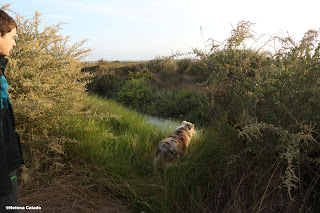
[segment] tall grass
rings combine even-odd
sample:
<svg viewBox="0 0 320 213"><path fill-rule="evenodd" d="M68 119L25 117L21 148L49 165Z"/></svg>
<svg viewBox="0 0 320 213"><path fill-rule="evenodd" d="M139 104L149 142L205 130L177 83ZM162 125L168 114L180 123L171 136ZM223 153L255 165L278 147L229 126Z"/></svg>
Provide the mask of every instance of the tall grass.
<svg viewBox="0 0 320 213"><path fill-rule="evenodd" d="M92 96L88 98L86 111L81 115L71 117L67 123L66 129L68 129L67 136L75 139L81 141L85 152L83 154L91 157L94 163L104 165L112 158L117 159L119 165L126 161L133 159L135 154L135 149L137 146L145 158L152 155L151 151L155 141L165 133L156 131L150 135L152 127L147 125L143 116L132 110L122 107L118 103L111 101L107 102L97 97ZM87 154L91 151L92 155ZM161 133L158 137L157 135Z"/></svg>
<svg viewBox="0 0 320 213"><path fill-rule="evenodd" d="M121 196L124 203L129 202L133 209L136 205L141 207L148 206L146 201L150 195L155 195L163 191L161 186L158 175L154 173L154 169L152 164L155 148L157 144L161 139L166 137L172 130L165 130L154 126L146 122L145 117L135 111L121 106L117 103L112 101L106 101L100 98L91 95L86 102L87 107L82 115L75 116L69 119L65 127L66 133L66 137L74 139L79 142L67 148L70 160L82 161L84 166L90 167L93 175L92 182L104 187L116 196Z"/></svg>
<svg viewBox="0 0 320 213"><path fill-rule="evenodd" d="M120 196L123 204L129 205L129 210L139 212L143 210L149 212L171 212L193 193L194 202L189 206L183 205L179 207L182 212L190 207L196 209L198 204L202 199L197 192L190 192L191 185L195 183L202 182L197 175L192 175L194 169L198 170L205 169L205 165L198 162L206 161L203 154L206 153L210 156L210 150L205 148L200 131L197 131L199 135L194 138L191 143L189 157L185 157L181 159L181 167L165 170L164 174L155 172L152 163L155 149L159 141L168 136L173 130L173 128L165 129L155 126L146 121L145 117L133 110L123 107L117 103L112 101L107 101L91 95L86 102L87 107L84 114L71 118L67 123L65 128L67 137L75 139L78 143L69 147L67 152L70 159L75 160L83 161L83 165L90 167L93 175L91 181L108 190L116 196ZM221 162L219 154L212 161ZM220 164L216 164L217 171ZM226 144L218 142L223 146ZM217 147L213 149L222 150ZM211 144L216 144L213 140Z"/></svg>
<svg viewBox="0 0 320 213"><path fill-rule="evenodd" d="M222 137L212 131L203 133L193 139L189 148L188 154L180 159L179 166L167 169L163 174L154 172L152 162L155 148L158 142L172 132L173 129L164 130L148 124L144 117L135 111L125 108L114 102L105 100L95 97L89 97L87 104L86 112L81 116L74 117L67 122L67 136L76 139L79 143L67 149L70 159L82 160L84 166L89 167L91 172L91 183L97 184L114 195L113 199L119 199L123 205L128 205L128 210L134 212L193 212L210 210L213 204L211 202L215 201L214 196L218 193L216 188L219 184L220 179L225 173L225 167L238 151L229 140L237 136L231 129L228 137Z"/></svg>

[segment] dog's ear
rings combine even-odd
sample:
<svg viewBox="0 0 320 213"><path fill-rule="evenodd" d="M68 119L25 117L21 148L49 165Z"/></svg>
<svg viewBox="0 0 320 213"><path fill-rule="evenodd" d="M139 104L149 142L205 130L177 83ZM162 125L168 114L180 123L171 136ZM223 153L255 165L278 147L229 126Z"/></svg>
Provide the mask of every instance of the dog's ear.
<svg viewBox="0 0 320 213"><path fill-rule="evenodd" d="M193 126L193 124L187 123L188 129L191 130Z"/></svg>
<svg viewBox="0 0 320 213"><path fill-rule="evenodd" d="M193 124L186 121L183 121L182 124L183 125L187 126L189 130L191 130L193 126Z"/></svg>

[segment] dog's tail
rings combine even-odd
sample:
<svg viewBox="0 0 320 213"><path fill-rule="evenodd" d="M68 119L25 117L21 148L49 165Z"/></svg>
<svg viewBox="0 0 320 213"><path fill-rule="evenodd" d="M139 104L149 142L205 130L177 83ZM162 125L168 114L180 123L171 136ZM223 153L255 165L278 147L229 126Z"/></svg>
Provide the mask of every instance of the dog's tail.
<svg viewBox="0 0 320 213"><path fill-rule="evenodd" d="M167 167L169 163L171 163L174 159L174 154L169 151L165 151L157 150L157 151L154 158L153 164L155 168L156 169L163 168Z"/></svg>

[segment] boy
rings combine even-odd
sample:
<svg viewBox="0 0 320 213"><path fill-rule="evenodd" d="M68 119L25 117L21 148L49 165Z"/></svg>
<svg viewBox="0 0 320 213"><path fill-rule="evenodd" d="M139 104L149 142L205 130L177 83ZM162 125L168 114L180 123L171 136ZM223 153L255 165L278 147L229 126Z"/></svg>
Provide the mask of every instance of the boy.
<svg viewBox="0 0 320 213"><path fill-rule="evenodd" d="M16 170L23 162L20 140L15 130L14 117L10 99L9 99L7 91L9 88L8 84L4 75L4 70L8 61L9 60L4 57L9 55L11 50L16 46L15 40L17 28L15 20L2 10L0 10L0 63L1 67L0 72L0 93L1 99L0 120L1 118L0 127L0 213L6 212L5 206L17 206L17 185Z"/></svg>

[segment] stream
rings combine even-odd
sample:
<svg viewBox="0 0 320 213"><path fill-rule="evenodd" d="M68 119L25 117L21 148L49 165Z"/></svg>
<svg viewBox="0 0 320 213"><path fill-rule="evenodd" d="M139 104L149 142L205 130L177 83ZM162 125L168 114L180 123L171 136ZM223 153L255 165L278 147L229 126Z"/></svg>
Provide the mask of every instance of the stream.
<svg viewBox="0 0 320 213"><path fill-rule="evenodd" d="M165 119L148 115L144 115L146 119L146 122L150 124L158 127L162 130L166 130L170 129L174 130L175 129L182 124L180 123L169 119Z"/></svg>
<svg viewBox="0 0 320 213"><path fill-rule="evenodd" d="M181 122L173 121L175 120L165 119L148 115L144 115L146 119L146 122L159 128L164 131L168 130L172 130L172 133L177 127L181 126L182 120ZM196 125L195 127L196 133L194 137L199 137L200 135L201 130L197 129Z"/></svg>

